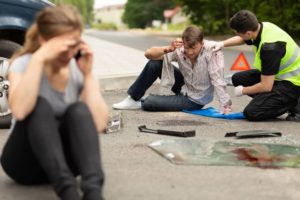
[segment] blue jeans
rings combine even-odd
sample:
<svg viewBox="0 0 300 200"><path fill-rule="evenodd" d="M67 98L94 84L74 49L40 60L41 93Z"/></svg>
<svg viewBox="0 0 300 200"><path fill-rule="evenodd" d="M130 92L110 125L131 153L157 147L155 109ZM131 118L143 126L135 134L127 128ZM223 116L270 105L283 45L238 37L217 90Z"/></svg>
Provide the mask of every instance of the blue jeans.
<svg viewBox="0 0 300 200"><path fill-rule="evenodd" d="M191 110L200 109L204 106L196 103L192 101L186 96L180 94L181 88L184 84L184 79L181 73L178 68L174 67L174 72L175 82L171 90L176 94L168 96L158 95L149 95L142 103L142 109L149 111L180 111L184 109ZM137 101L141 99L144 95L148 88L154 83L157 78L161 78L161 74L163 61L150 60L146 65L141 73L135 82L131 86L127 92L131 97L133 99Z"/></svg>

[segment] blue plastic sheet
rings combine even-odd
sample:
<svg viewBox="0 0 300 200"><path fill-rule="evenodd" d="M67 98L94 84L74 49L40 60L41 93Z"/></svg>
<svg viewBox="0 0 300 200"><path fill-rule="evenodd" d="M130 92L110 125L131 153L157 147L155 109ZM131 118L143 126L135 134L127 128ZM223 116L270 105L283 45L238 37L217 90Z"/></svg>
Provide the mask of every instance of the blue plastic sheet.
<svg viewBox="0 0 300 200"><path fill-rule="evenodd" d="M206 116L206 117L219 118L231 120L238 119L245 119L245 118L242 112L235 112L227 114L222 114L216 109L212 107L209 107L205 109L195 110L189 111L191 110L183 110L183 112L184 112L197 115Z"/></svg>

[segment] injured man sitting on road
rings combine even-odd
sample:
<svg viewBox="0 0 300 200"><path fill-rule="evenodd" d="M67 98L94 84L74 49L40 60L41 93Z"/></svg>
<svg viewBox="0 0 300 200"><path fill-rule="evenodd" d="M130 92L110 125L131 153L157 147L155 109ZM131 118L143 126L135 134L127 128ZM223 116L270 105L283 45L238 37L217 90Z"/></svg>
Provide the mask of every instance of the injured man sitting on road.
<svg viewBox="0 0 300 200"><path fill-rule="evenodd" d="M226 114L230 112L232 103L229 95L226 91L226 85L223 74L224 70L224 57L222 51L213 52L211 47L216 42L203 40L203 32L198 28L194 26L190 26L185 29L181 38L175 39L169 46L157 47L152 47L145 52L145 56L150 59L137 79L130 87L127 92L129 96L122 101L113 105L113 109L137 109L141 108L147 111L171 111L192 110L197 110L202 108L213 100L214 89L220 104L220 112ZM158 77L161 79L159 91L158 95L151 94L145 98L142 98L147 90L154 82ZM172 66L171 62L177 62L179 67Z"/></svg>

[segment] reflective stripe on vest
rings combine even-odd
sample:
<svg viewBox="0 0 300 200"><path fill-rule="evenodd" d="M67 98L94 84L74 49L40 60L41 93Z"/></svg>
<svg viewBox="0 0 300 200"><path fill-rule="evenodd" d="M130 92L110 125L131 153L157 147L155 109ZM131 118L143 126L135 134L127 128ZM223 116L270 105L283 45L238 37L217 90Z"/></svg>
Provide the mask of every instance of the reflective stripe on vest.
<svg viewBox="0 0 300 200"><path fill-rule="evenodd" d="M258 47L254 46L254 50L256 54L255 57L254 65L260 72L262 67L261 62L260 53L262 45L266 43L274 43L278 41L286 42L286 51L285 55L281 59L278 73L275 75L275 79L279 81L282 80L287 80L300 87L300 49L293 39L284 31L275 25L271 23L267 22L263 22L263 24L260 43Z"/></svg>
<svg viewBox="0 0 300 200"><path fill-rule="evenodd" d="M295 62L300 52L299 46L298 48L297 46L293 54L285 63L280 65L280 69L279 69L280 71L284 69Z"/></svg>
<svg viewBox="0 0 300 200"><path fill-rule="evenodd" d="M288 72L284 74L276 76L276 78L283 80L287 79L300 75L300 68L297 68L296 70Z"/></svg>

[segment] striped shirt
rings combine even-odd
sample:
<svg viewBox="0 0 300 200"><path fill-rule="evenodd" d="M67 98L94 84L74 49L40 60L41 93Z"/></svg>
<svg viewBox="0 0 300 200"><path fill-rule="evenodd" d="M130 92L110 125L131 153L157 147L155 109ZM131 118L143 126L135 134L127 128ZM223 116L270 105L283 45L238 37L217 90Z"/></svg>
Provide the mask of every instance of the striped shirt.
<svg viewBox="0 0 300 200"><path fill-rule="evenodd" d="M208 104L213 100L214 90L221 106L231 105L230 95L226 91L226 83L224 77L224 57L222 51L213 52L210 47L213 43L205 40L196 61L193 66L189 59L188 59L184 53L184 47L178 48L173 52L168 53L164 55L163 64L162 74L161 79L161 87L167 88L171 88L174 84L175 80L174 75L174 70L171 62L177 62L180 70L184 78L184 84L181 89L181 93L189 97L189 99L199 104L204 105Z"/></svg>

